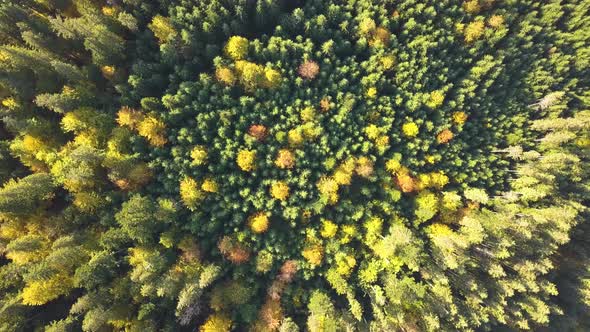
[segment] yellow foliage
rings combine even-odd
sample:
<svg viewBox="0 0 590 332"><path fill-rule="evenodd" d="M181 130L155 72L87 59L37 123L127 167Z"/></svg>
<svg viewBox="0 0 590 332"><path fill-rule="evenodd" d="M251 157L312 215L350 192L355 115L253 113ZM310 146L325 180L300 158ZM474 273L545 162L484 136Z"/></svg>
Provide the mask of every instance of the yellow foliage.
<svg viewBox="0 0 590 332"><path fill-rule="evenodd" d="M483 22L481 21L470 22L465 28L464 31L464 36L465 42L470 43L475 41L481 37L483 35L485 27Z"/></svg>
<svg viewBox="0 0 590 332"><path fill-rule="evenodd" d="M64 274L57 274L46 280L39 280L28 283L24 288L22 294L22 302L26 305L42 305L67 293L72 287L72 278Z"/></svg>
<svg viewBox="0 0 590 332"><path fill-rule="evenodd" d="M416 137L419 132L419 130L417 124L413 122L408 122L404 124L403 123L402 130L403 134L407 137Z"/></svg>
<svg viewBox="0 0 590 332"><path fill-rule="evenodd" d="M289 187L285 182L281 181L277 181L271 185L271 195L276 199L283 200L283 201L287 199L289 195Z"/></svg>
<svg viewBox="0 0 590 332"><path fill-rule="evenodd" d="M345 171L348 172L352 173L354 170L357 164L357 160L353 157L348 157L340 166L340 168Z"/></svg>
<svg viewBox="0 0 590 332"><path fill-rule="evenodd" d="M417 185L420 190L430 188L442 189L449 182L449 178L441 171L436 171L438 172L433 172L425 174L418 175L418 185Z"/></svg>
<svg viewBox="0 0 590 332"><path fill-rule="evenodd" d="M304 108L303 109L300 113L301 120L305 122L313 121L315 117L315 111L313 107L309 106L308 106Z"/></svg>
<svg viewBox="0 0 590 332"><path fill-rule="evenodd" d="M216 77L218 81L228 86L233 86L236 80L236 77L234 73L230 68L224 67L220 67L216 69Z"/></svg>
<svg viewBox="0 0 590 332"><path fill-rule="evenodd" d="M264 68L260 65L250 62L241 60L236 62L236 69L240 77L240 81L246 89L251 91L257 88L265 85L266 79L264 71Z"/></svg>
<svg viewBox="0 0 590 332"><path fill-rule="evenodd" d="M209 179L209 178L204 180L201 186L201 189L206 192L214 193L218 192L218 185L213 179Z"/></svg>
<svg viewBox="0 0 590 332"><path fill-rule="evenodd" d="M379 135L380 135L381 131L375 124L371 124L364 128L364 131L367 137L372 140L376 139Z"/></svg>
<svg viewBox="0 0 590 332"><path fill-rule="evenodd" d="M237 159L237 163L240 168L241 169L248 172L253 170L255 166L254 164L256 157L256 151L250 150L241 150L238 152Z"/></svg>
<svg viewBox="0 0 590 332"><path fill-rule="evenodd" d="M41 260L46 256L47 242L45 241L41 243L41 248L36 248L32 250L23 251L19 250L11 250L6 252L5 256L15 264L18 265L22 265L33 262L37 262ZM7 233L17 234L22 236L24 235L23 230L19 230L14 228L10 228L2 227L2 234L4 235Z"/></svg>
<svg viewBox="0 0 590 332"><path fill-rule="evenodd" d="M41 138L27 134L23 136L23 145L22 145L25 151L29 152L34 154L41 151L45 151L47 149L47 145L45 143Z"/></svg>
<svg viewBox="0 0 590 332"><path fill-rule="evenodd" d="M148 25L149 29L153 31L154 34L160 43L164 43L175 37L177 33L170 21L170 19L157 14L152 20L152 22Z"/></svg>
<svg viewBox="0 0 590 332"><path fill-rule="evenodd" d="M322 131L321 127L319 126L314 122L307 122L301 126L303 133L304 137L307 139L312 140L317 138L321 135Z"/></svg>
<svg viewBox="0 0 590 332"><path fill-rule="evenodd" d="M340 252L336 254L336 272L341 275L346 276L350 274L356 265L356 259L351 255L347 255L342 252Z"/></svg>
<svg viewBox="0 0 590 332"><path fill-rule="evenodd" d="M226 316L222 314L218 313L212 313L207 319L204 324L200 327L199 332L227 332L231 331L232 321Z"/></svg>
<svg viewBox="0 0 590 332"><path fill-rule="evenodd" d="M366 92L366 96L369 98L375 98L377 95L377 89L374 87L369 87Z"/></svg>
<svg viewBox="0 0 590 332"><path fill-rule="evenodd" d="M362 284L368 285L373 283L377 281L379 273L381 270L381 260L374 259L369 261L365 267L359 271L359 279Z"/></svg>
<svg viewBox="0 0 590 332"><path fill-rule="evenodd" d="M399 160L394 158L393 158L389 160L388 160L385 165L387 171L389 171L392 175L396 173L403 168Z"/></svg>
<svg viewBox="0 0 590 332"><path fill-rule="evenodd" d="M304 138L299 129L293 129L288 132L288 140L290 145L293 146L298 146L302 144L304 140Z"/></svg>
<svg viewBox="0 0 590 332"><path fill-rule="evenodd" d="M590 147L590 138L577 138L574 143L579 147L582 148L586 148Z"/></svg>
<svg viewBox="0 0 590 332"><path fill-rule="evenodd" d="M266 213L262 212L260 212L250 217L249 223L251 230L255 233L263 233L268 229L269 225L269 219Z"/></svg>
<svg viewBox="0 0 590 332"><path fill-rule="evenodd" d="M463 23L456 23L455 25L455 29L456 33L461 34L463 34L465 28L465 24Z"/></svg>
<svg viewBox="0 0 590 332"><path fill-rule="evenodd" d="M167 140L165 136L165 124L160 120L156 118L151 116L146 116L138 125L138 134L146 138L151 145L160 147L166 144Z"/></svg>
<svg viewBox="0 0 590 332"><path fill-rule="evenodd" d="M195 209L197 204L204 198L204 193L200 190L198 185L196 181L190 177L186 177L180 181L180 193L181 199L186 206L191 210Z"/></svg>
<svg viewBox="0 0 590 332"><path fill-rule="evenodd" d="M134 248L129 248L129 256L128 254L129 263L133 266L138 266L142 264L147 260L151 253L148 249L140 247L132 247Z"/></svg>
<svg viewBox="0 0 590 332"><path fill-rule="evenodd" d="M379 136L375 141L376 146L379 148L385 148L390 145L389 144L390 140L388 136Z"/></svg>
<svg viewBox="0 0 590 332"><path fill-rule="evenodd" d="M228 41L225 48L225 53L231 58L235 60L239 60L243 59L247 56L248 50L248 43L249 45L248 39L240 36L232 36Z"/></svg>
<svg viewBox="0 0 590 332"><path fill-rule="evenodd" d="M117 13L117 9L116 7L108 6L103 6L101 9L103 14L109 16L113 16Z"/></svg>
<svg viewBox="0 0 590 332"><path fill-rule="evenodd" d="M266 67L264 71L264 78L265 76L264 86L268 88L274 88L280 85L282 78L280 72L274 69Z"/></svg>
<svg viewBox="0 0 590 332"><path fill-rule="evenodd" d="M75 94L76 92L77 91L73 88L67 85L64 85L62 88L62 93L67 96L70 96Z"/></svg>
<svg viewBox="0 0 590 332"><path fill-rule="evenodd" d="M444 101L445 96L441 90L435 90L430 93L429 98L426 104L429 108L436 108L442 105Z"/></svg>
<svg viewBox="0 0 590 332"><path fill-rule="evenodd" d="M449 178L441 171L437 171L439 172L434 172L430 173L430 175L431 183L434 188L441 189L449 182Z"/></svg>
<svg viewBox="0 0 590 332"><path fill-rule="evenodd" d="M392 69L395 64L396 61L394 56L392 55L387 55L382 57L381 56L380 60L382 68L387 71L388 70Z"/></svg>
<svg viewBox="0 0 590 332"><path fill-rule="evenodd" d="M105 78L110 79L114 76L115 72L116 71L114 66L104 66L100 68L102 73Z"/></svg>
<svg viewBox="0 0 590 332"><path fill-rule="evenodd" d="M496 29L500 28L504 23L504 18L500 15L492 15L488 20L488 25Z"/></svg>
<svg viewBox="0 0 590 332"><path fill-rule="evenodd" d="M343 244L349 243L356 235L357 234L357 230L356 226L352 225L345 225L341 227L342 233L340 241Z"/></svg>
<svg viewBox="0 0 590 332"><path fill-rule="evenodd" d="M427 227L427 233L432 239L433 237L448 236L453 235L454 233L450 227L444 224L439 223L435 223Z"/></svg>
<svg viewBox="0 0 590 332"><path fill-rule="evenodd" d="M302 252L302 256L304 257L307 262L314 266L317 266L321 264L323 257L323 247L319 244L312 244L305 247Z"/></svg>
<svg viewBox="0 0 590 332"><path fill-rule="evenodd" d="M2 105L8 108L9 109L14 109L18 107L19 105L19 103L13 97L9 97L2 100Z"/></svg>
<svg viewBox="0 0 590 332"><path fill-rule="evenodd" d="M459 112L457 112L453 113L452 118L453 116L453 122L458 125L460 125L464 124L467 120L468 117L466 113L461 111Z"/></svg>
<svg viewBox="0 0 590 332"><path fill-rule="evenodd" d="M252 64L251 62L244 60L237 60L235 63L235 71L240 75L242 75L244 69L248 64Z"/></svg>
<svg viewBox="0 0 590 332"><path fill-rule="evenodd" d="M144 115L141 112L126 106L124 106L117 112L117 123L121 126L127 126L132 129L135 129L138 124L144 119Z"/></svg>
<svg viewBox="0 0 590 332"><path fill-rule="evenodd" d="M425 159L429 164L433 164L437 162L438 160L437 156L433 155L427 155L426 157L425 155Z"/></svg>
<svg viewBox="0 0 590 332"><path fill-rule="evenodd" d="M24 225L18 224L20 223L16 223L2 222L4 223L0 223L0 238L11 239L15 239L22 236L26 235L26 230L24 229ZM8 183L12 182L10 181L10 179Z"/></svg>
<svg viewBox="0 0 590 332"><path fill-rule="evenodd" d="M71 111L73 112L69 112L62 117L61 122L61 126L65 131L70 132L75 132L80 130L83 129L84 125L83 121L80 117L81 114L77 111Z"/></svg>
<svg viewBox="0 0 590 332"><path fill-rule="evenodd" d="M99 146L101 141L99 136L98 138L97 133L97 132L93 130L90 130L82 132L75 136L74 141L74 145L79 146L86 146L97 147Z"/></svg>
<svg viewBox="0 0 590 332"><path fill-rule="evenodd" d="M431 183L430 175L428 174L419 174L417 177L418 182L417 180L416 186L418 190L422 190L430 187Z"/></svg>
<svg viewBox="0 0 590 332"><path fill-rule="evenodd" d="M381 234L383 225L383 220L380 218L376 217L372 217L364 224L366 231L366 236L365 240L369 243L373 243L377 240L381 238Z"/></svg>
<svg viewBox="0 0 590 332"><path fill-rule="evenodd" d="M208 155L207 150L204 146L198 145L193 148L190 155L192 159L192 165L199 166L205 164Z"/></svg>
<svg viewBox="0 0 590 332"><path fill-rule="evenodd" d="M337 184L342 185L350 185L351 183L353 173L350 171L348 171L341 167L340 167L334 172L333 177Z"/></svg>
<svg viewBox="0 0 590 332"><path fill-rule="evenodd" d="M376 24L374 20L370 18L365 18L360 22L359 27L359 33L362 35L368 35L372 33L376 28Z"/></svg>
<svg viewBox="0 0 590 332"><path fill-rule="evenodd" d="M464 2L463 7L466 12L470 14L478 14L481 9L478 0L471 0Z"/></svg>
<svg viewBox="0 0 590 332"><path fill-rule="evenodd" d="M320 235L325 238L332 238L336 235L338 228L338 226L331 221L329 220L324 219L323 221L322 219L322 226L321 230Z"/></svg>
<svg viewBox="0 0 590 332"><path fill-rule="evenodd" d="M329 196L337 192L339 188L339 186L336 180L332 177L325 177L325 176L321 178L320 179L317 184L317 187L319 191L322 195Z"/></svg>

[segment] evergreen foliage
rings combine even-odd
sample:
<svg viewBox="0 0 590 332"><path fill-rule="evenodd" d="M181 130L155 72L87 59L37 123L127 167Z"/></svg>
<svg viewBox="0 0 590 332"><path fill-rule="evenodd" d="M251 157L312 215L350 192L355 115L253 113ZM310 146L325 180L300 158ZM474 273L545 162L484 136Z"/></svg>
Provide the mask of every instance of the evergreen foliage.
<svg viewBox="0 0 590 332"><path fill-rule="evenodd" d="M590 247L587 242L590 194L590 0L553 1L279 0L198 1L178 0L0 0L0 331L521 331L590 331Z"/></svg>

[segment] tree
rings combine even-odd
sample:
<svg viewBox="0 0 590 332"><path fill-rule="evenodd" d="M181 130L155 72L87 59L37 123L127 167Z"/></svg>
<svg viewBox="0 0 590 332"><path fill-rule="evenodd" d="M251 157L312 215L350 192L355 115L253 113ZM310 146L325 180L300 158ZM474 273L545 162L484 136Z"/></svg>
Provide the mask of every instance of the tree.
<svg viewBox="0 0 590 332"><path fill-rule="evenodd" d="M291 151L287 149L280 149L278 153L275 161L275 165L280 168L285 169L289 169L294 167L295 165L295 157Z"/></svg>
<svg viewBox="0 0 590 332"><path fill-rule="evenodd" d="M153 32L155 36L159 41L161 43L165 43L176 36L177 33L169 19L160 15L153 16L152 22L148 26Z"/></svg>
<svg viewBox="0 0 590 332"><path fill-rule="evenodd" d="M199 187L196 181L192 178L186 177L180 183L180 195L183 202L189 209L194 210L198 207L198 203L200 203L204 197L204 194Z"/></svg>
<svg viewBox="0 0 590 332"><path fill-rule="evenodd" d="M232 321L224 315L218 314L212 314L200 328L199 331L204 332L230 332L232 325Z"/></svg>
<svg viewBox="0 0 590 332"><path fill-rule="evenodd" d="M225 48L226 55L235 60L242 60L246 58L248 51L248 39L240 36L232 36L228 41Z"/></svg>
<svg viewBox="0 0 590 332"><path fill-rule="evenodd" d="M320 291L316 290L311 294L308 304L309 315L307 322L308 329L311 331L329 331L337 329L335 318L335 309L329 297Z"/></svg>
<svg viewBox="0 0 590 332"><path fill-rule="evenodd" d="M220 331L378 331L587 330L587 234L589 118L587 1L395 1L326 1L45 0L3 2L0 7L0 252L0 331L83 330L171 331L193 329Z"/></svg>
<svg viewBox="0 0 590 332"><path fill-rule="evenodd" d="M277 199L282 201L286 200L289 196L289 186L283 181L275 181L271 186L270 193L271 191L271 196Z"/></svg>
<svg viewBox="0 0 590 332"><path fill-rule="evenodd" d="M465 27L464 34L464 38L466 43L471 43L477 40L483 35L485 27L484 22L480 21L475 21L470 23Z"/></svg>
<svg viewBox="0 0 590 332"><path fill-rule="evenodd" d="M62 295L66 294L72 288L72 283L71 278L65 275L56 274L56 275L47 280L42 280L31 282L23 289L22 298L23 304L28 305L41 305L57 298Z"/></svg>
<svg viewBox="0 0 590 332"><path fill-rule="evenodd" d="M137 128L139 134L147 139L150 144L157 147L161 147L167 143L167 139L165 135L166 127L165 123L160 120L156 118L151 116L147 116L142 120L138 123Z"/></svg>
<svg viewBox="0 0 590 332"><path fill-rule="evenodd" d="M237 159L237 163L240 168L244 171L248 172L253 170L255 166L256 151L250 150L241 150L238 152Z"/></svg>
<svg viewBox="0 0 590 332"><path fill-rule="evenodd" d="M320 69L318 64L314 61L312 60L308 60L304 62L299 66L298 71L299 75L303 78L311 80L315 78L318 74Z"/></svg>
<svg viewBox="0 0 590 332"><path fill-rule="evenodd" d="M44 173L39 173L24 177L18 180L11 180L4 185L0 191L0 214L10 217L26 216L43 207L54 195L54 191L57 187L51 175Z"/></svg>
<svg viewBox="0 0 590 332"><path fill-rule="evenodd" d="M159 229L161 229L163 225L156 219L157 208L152 200L147 197L139 195L133 195L127 202L123 203L121 210L115 215L116 221L120 224L123 231L127 233L130 238L141 244L147 244L151 243L155 240L155 236Z"/></svg>
<svg viewBox="0 0 590 332"><path fill-rule="evenodd" d="M83 145L78 147L72 147L64 149L61 153L62 158L57 160L51 167L51 172L54 176L56 180L63 184L64 188L73 192L81 192L91 190L100 186L104 180L101 174L103 169L101 164L105 155L99 150L90 146Z"/></svg>
<svg viewBox="0 0 590 332"><path fill-rule="evenodd" d="M423 191L418 194L415 201L416 205L415 215L418 223L426 221L434 217L438 210L438 199L436 195L427 191Z"/></svg>
<svg viewBox="0 0 590 332"><path fill-rule="evenodd" d="M260 212L258 212L250 217L249 219L249 223L250 227L254 233L262 233L266 232L269 226L269 219L266 213Z"/></svg>

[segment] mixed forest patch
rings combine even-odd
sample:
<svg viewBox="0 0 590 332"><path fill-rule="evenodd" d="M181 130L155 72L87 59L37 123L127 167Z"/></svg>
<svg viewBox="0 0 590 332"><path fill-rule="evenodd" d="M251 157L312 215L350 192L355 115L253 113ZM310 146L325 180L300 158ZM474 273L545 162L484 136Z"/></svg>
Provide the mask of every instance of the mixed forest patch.
<svg viewBox="0 0 590 332"><path fill-rule="evenodd" d="M590 44L590 1L410 0L208 0L0 0L0 331L393 331L584 330L590 328L590 253L586 238L588 225L590 122Z"/></svg>

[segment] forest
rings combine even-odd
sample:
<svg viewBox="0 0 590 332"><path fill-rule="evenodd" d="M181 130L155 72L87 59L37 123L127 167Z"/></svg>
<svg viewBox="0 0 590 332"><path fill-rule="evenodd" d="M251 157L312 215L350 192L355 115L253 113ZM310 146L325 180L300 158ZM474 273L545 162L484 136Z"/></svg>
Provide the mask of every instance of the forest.
<svg viewBox="0 0 590 332"><path fill-rule="evenodd" d="M0 0L0 332L106 332L110 331L287 332L590 331L590 0Z"/></svg>

